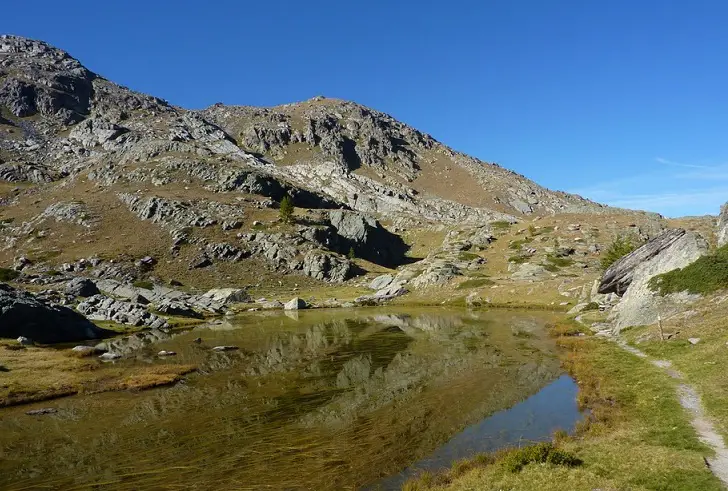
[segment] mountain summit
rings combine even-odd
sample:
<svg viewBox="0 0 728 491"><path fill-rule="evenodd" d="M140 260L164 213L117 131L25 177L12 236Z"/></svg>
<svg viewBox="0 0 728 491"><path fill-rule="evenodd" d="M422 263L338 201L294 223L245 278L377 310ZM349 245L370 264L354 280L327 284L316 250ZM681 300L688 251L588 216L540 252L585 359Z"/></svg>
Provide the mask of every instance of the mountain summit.
<svg viewBox="0 0 728 491"><path fill-rule="evenodd" d="M165 260L158 268L168 276L190 277L188 272L220 264L218 273L239 279L241 267L248 272L243 277L295 272L317 280L340 281L359 274L348 254L388 267L402 263L406 246L397 233L415 227L464 225L485 226L491 221L515 222L523 217L571 213L603 213L611 209L571 194L550 191L509 170L462 154L386 114L351 102L321 97L269 108L217 105L196 111L175 107L158 98L134 92L93 73L67 53L40 41L5 35L0 38L0 184L4 224L0 261L17 262L22 258L40 264L70 263L91 255L116 258L103 275L128 280L139 276L139 270L122 266L130 258L154 255ZM276 222L278 202L287 194L307 216L286 229Z"/></svg>

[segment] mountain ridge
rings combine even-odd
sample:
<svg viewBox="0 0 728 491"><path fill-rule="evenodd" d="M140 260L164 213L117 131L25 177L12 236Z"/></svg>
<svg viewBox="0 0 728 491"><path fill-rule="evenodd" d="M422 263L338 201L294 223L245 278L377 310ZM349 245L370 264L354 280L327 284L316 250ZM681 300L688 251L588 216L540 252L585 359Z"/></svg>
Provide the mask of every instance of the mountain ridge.
<svg viewBox="0 0 728 491"><path fill-rule="evenodd" d="M0 263L29 264L28 270L78 266L78 260L99 256L115 259L99 273L112 279L128 281L151 274L133 261L152 254L160 259L154 273L206 282L216 281L210 275L248 278L265 269L272 279L292 273L323 281L343 281L360 274L361 267L345 256L350 249L362 259L386 257L385 249L402 251L400 234L406 230L469 226L477 237L494 222L513 223L527 218L563 214L644 214L607 207L575 195L547 189L514 172L455 151L426 134L382 112L352 102L321 97L267 108L216 104L201 110L188 110L116 84L92 72L68 53L41 41L6 35L0 37L0 198L4 237L0 238ZM277 204L287 194L301 210L295 224L289 228L277 220ZM389 259L386 267L394 267L406 258ZM332 212L337 209L347 210L345 220Z"/></svg>

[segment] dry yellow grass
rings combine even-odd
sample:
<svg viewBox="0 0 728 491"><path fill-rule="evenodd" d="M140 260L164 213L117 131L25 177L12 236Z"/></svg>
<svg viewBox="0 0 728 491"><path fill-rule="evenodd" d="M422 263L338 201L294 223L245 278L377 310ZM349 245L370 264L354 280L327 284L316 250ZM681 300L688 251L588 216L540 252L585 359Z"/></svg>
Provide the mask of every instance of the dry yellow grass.
<svg viewBox="0 0 728 491"><path fill-rule="evenodd" d="M9 349L5 346L0 346L1 369L0 374L0 407L26 403L82 393L135 389L139 390L173 383L179 380L181 376L195 370L195 366L170 363L161 363L144 366L130 366L123 363L104 363L94 358L82 358L69 356L69 350L49 348L29 347L19 350Z"/></svg>

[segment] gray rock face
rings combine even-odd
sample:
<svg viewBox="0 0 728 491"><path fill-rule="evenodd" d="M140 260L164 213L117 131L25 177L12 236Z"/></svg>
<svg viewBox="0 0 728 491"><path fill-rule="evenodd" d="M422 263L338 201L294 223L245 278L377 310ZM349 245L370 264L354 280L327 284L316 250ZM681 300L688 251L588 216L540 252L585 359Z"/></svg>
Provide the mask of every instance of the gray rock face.
<svg viewBox="0 0 728 491"><path fill-rule="evenodd" d="M159 313L170 316L182 317L197 318L199 319L203 317L200 313L196 312L190 305L181 301L165 300L157 305L156 309Z"/></svg>
<svg viewBox="0 0 728 491"><path fill-rule="evenodd" d="M359 213L341 210L329 211L329 221L343 242L338 251L346 254L349 248L355 250L356 256L384 266L395 266L400 264L408 247L399 236L388 231L384 228L374 219Z"/></svg>
<svg viewBox="0 0 728 491"><path fill-rule="evenodd" d="M319 251L310 251L304 256L302 268L303 273L315 279L324 281L341 282L355 275L355 271L351 262L346 259L336 255Z"/></svg>
<svg viewBox="0 0 728 491"><path fill-rule="evenodd" d="M6 77L0 89L0 104L8 107L11 113L19 117L28 117L39 113L44 116L56 118L64 124L80 121L90 110L93 88L92 83L95 77L78 62L60 50L55 49L44 43L11 36L1 36L0 41L0 54L3 58L3 67L6 72L14 75ZM28 67L32 67L33 77L25 77Z"/></svg>
<svg viewBox="0 0 728 491"><path fill-rule="evenodd" d="M720 247L728 243L728 203L721 206L720 213L717 222L717 236L718 246Z"/></svg>
<svg viewBox="0 0 728 491"><path fill-rule="evenodd" d="M129 131L128 129L110 122L95 118L89 118L76 125L70 133L69 138L79 141L84 147L91 148L97 145L105 145L115 140Z"/></svg>
<svg viewBox="0 0 728 491"><path fill-rule="evenodd" d="M91 280L86 278L76 277L68 282L65 287L65 293L78 297L90 297L100 293L100 292L95 283Z"/></svg>
<svg viewBox="0 0 728 491"><path fill-rule="evenodd" d="M232 288L221 288L209 290L203 296L210 299L215 302L220 302L226 305L237 303L246 303L251 301L251 298L248 292L242 289Z"/></svg>
<svg viewBox="0 0 728 491"><path fill-rule="evenodd" d="M369 285L369 288L373 290L379 290L384 288L391 284L394 279L393 275L387 274L376 277Z"/></svg>
<svg viewBox="0 0 728 491"><path fill-rule="evenodd" d="M525 263L518 265L516 271L510 276L516 280L523 280L532 279L546 275L548 272L542 265L529 263Z"/></svg>
<svg viewBox="0 0 728 491"><path fill-rule="evenodd" d="M103 321L112 321L122 324L126 324L139 327L144 326L152 328L168 327L166 320L154 314L150 313L144 305L121 301L101 295L95 295L82 302L76 307L78 311L86 315L89 319Z"/></svg>
<svg viewBox="0 0 728 491"><path fill-rule="evenodd" d="M697 234L683 231L675 240L645 261L636 265L631 272L631 281L626 291L619 302L613 309L611 315L616 332L626 327L638 325L650 325L656 323L659 315L665 319L681 311L685 305L699 299L699 295L692 295L685 292L663 296L652 291L648 286L649 280L655 276L678 268L682 268L692 263L708 251L708 246L705 240Z"/></svg>
<svg viewBox="0 0 728 491"><path fill-rule="evenodd" d="M123 299L134 303L136 298L143 296L146 302L136 302L141 304L152 303L158 305L165 302L180 302L202 312L207 312L217 314L225 313L225 303L218 298L204 295L193 295L180 291L158 285L154 285L152 290L136 287L113 280L99 280L95 283L101 291L116 298Z"/></svg>
<svg viewBox="0 0 728 491"><path fill-rule="evenodd" d="M605 272L601 280L598 290L599 294L614 293L622 295L627 289L633 280L633 275L635 268L661 253L662 251L667 249L686 234L685 229L671 229L664 232L631 253L614 262Z"/></svg>
<svg viewBox="0 0 728 491"><path fill-rule="evenodd" d="M284 310L299 310L307 308L308 304L302 299L297 297L292 299L288 302L284 304Z"/></svg>
<svg viewBox="0 0 728 491"><path fill-rule="evenodd" d="M97 327L84 317L68 308L49 304L41 301L29 293L15 289L5 284L0 283L0 337L8 338L27 337L41 343L54 343L101 338L109 333Z"/></svg>
<svg viewBox="0 0 728 491"><path fill-rule="evenodd" d="M189 227L209 227L218 223L218 218L209 213L203 212L209 208L226 208L226 216L235 216L240 210L231 210L225 205L210 202L200 203L195 203L177 200L170 200L157 197L149 197L145 198L129 194L120 194L120 199L128 206L130 210L144 220L148 220L170 228Z"/></svg>
<svg viewBox="0 0 728 491"><path fill-rule="evenodd" d="M277 270L292 273L304 274L319 280L331 282L341 282L354 276L359 272L353 263L344 257L321 249L321 245L313 242L298 234L279 233L271 234L259 232L250 234L240 234L241 246L247 253L247 255L261 257Z"/></svg>

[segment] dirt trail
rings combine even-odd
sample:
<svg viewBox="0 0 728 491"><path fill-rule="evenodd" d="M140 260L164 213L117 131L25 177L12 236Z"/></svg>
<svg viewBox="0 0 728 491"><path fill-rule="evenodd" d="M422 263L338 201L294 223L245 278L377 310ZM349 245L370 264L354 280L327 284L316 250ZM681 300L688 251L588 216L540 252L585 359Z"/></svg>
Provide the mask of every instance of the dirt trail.
<svg viewBox="0 0 728 491"><path fill-rule="evenodd" d="M689 414L691 423L698 435L700 440L714 451L715 455L709 458L705 458L706 464L714 475L722 481L728 489L728 449L722 437L716 430L712 420L705 412L699 396L694 387L682 381L677 387L677 395L680 403ZM623 349L639 357L647 359L654 365L665 371L668 375L677 380L684 381L684 376L672 366L671 362L667 360L653 360L647 354L619 339L613 338Z"/></svg>

